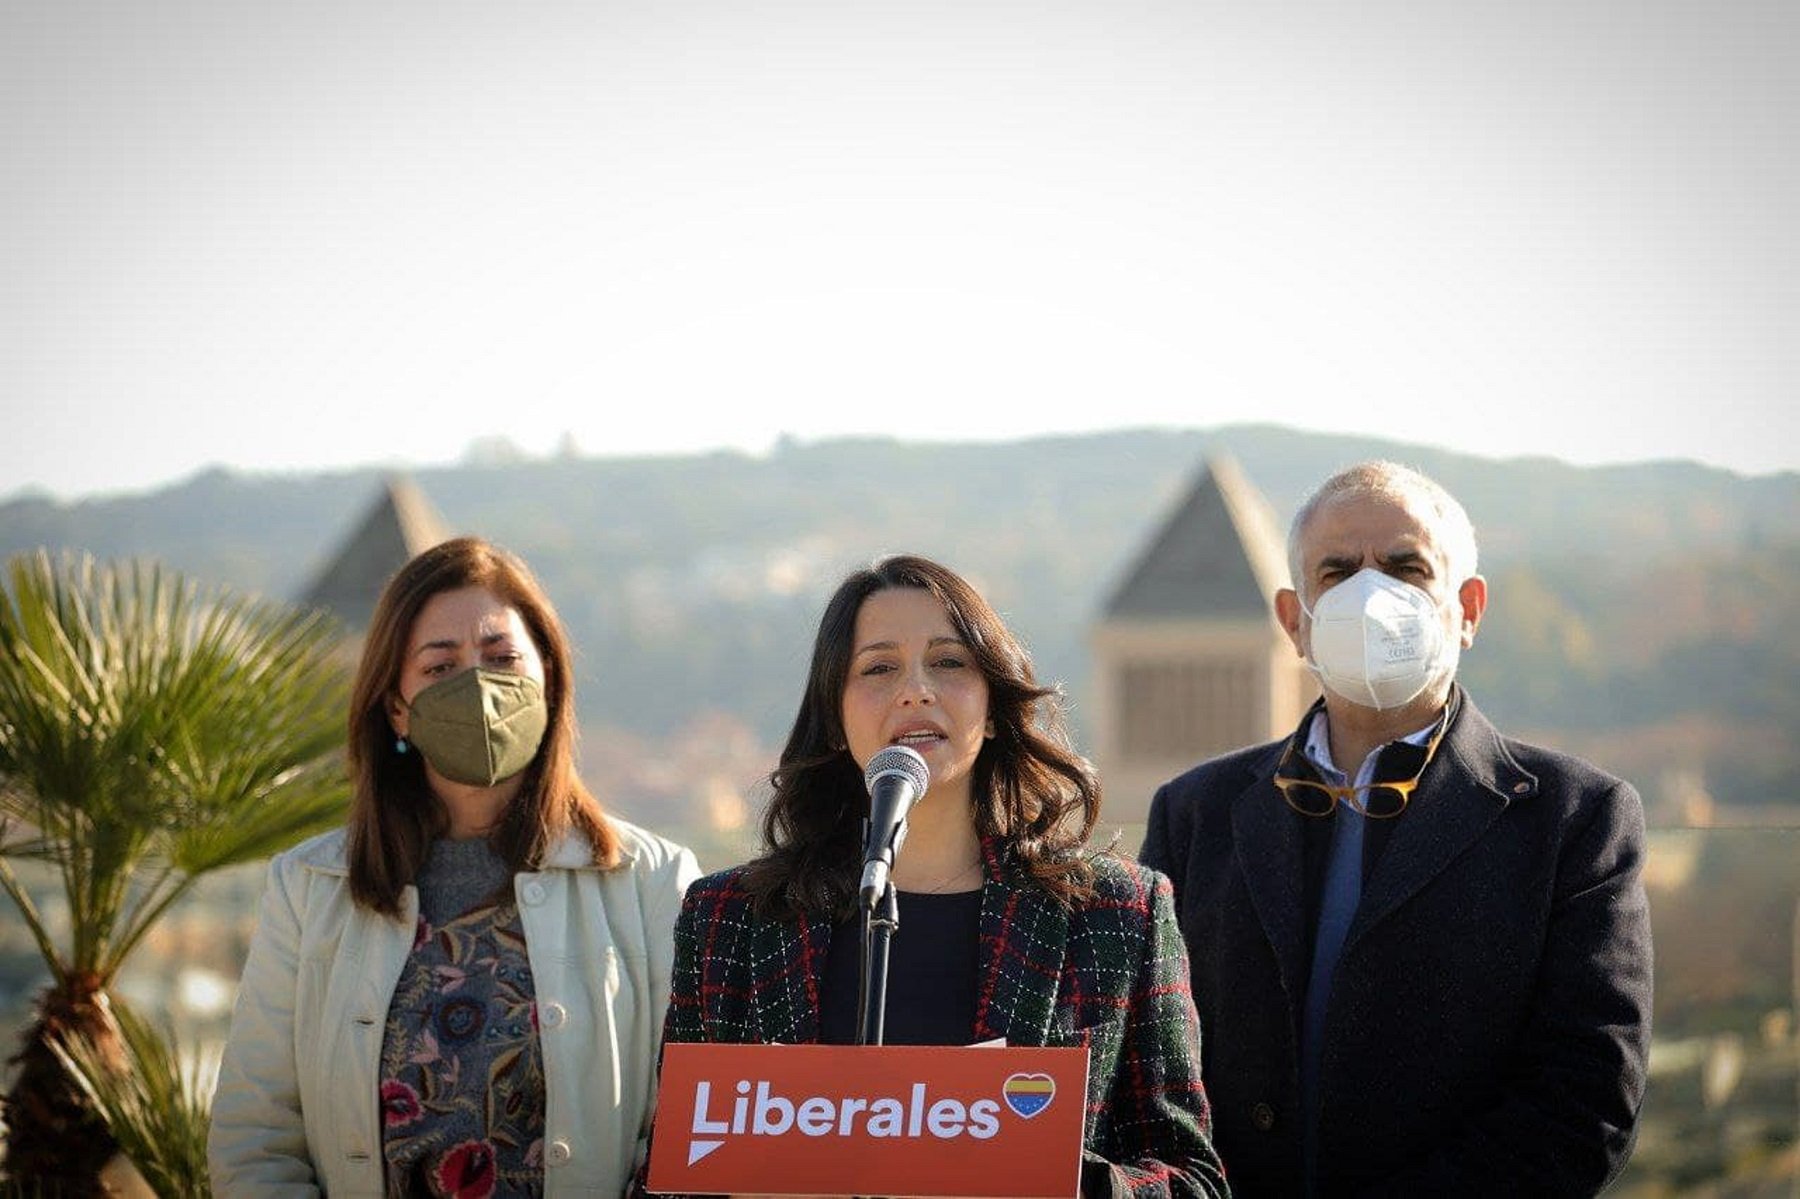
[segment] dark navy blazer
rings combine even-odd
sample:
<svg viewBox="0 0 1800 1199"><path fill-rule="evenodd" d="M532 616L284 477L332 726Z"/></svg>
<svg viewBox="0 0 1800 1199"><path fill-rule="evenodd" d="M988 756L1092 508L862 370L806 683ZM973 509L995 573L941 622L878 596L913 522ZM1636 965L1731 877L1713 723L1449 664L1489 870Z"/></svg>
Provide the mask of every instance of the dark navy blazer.
<svg viewBox="0 0 1800 1199"><path fill-rule="evenodd" d="M1443 744L1369 874L1335 977L1321 1052L1318 1194L1592 1195L1614 1177L1629 1155L1644 1087L1651 1014L1651 938L1640 872L1644 854L1643 807L1631 786L1578 759L1504 738L1463 695ZM1141 860L1173 879L1205 1039L1203 1076L1213 1106L1215 1144L1238 1195L1299 1195L1303 1189L1296 1029L1307 980L1302 821L1271 782L1284 743L1276 742L1209 761L1160 788L1153 802Z"/></svg>

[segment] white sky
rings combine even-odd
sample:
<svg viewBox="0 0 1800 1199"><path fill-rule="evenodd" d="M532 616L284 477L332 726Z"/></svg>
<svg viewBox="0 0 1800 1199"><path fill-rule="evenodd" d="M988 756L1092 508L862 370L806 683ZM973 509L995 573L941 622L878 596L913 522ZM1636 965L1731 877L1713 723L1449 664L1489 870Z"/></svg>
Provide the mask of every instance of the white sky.
<svg viewBox="0 0 1800 1199"><path fill-rule="evenodd" d="M589 454L768 446L780 433L967 439L1148 424L1199 426L1254 420L1388 436L1497 456L1542 452L1582 463L1682 456L1750 472L1800 468L1800 5L1788 0L1432 0L1272 5L1117 0L479 3L0 0L0 498L31 486L67 496L159 485L212 463L257 470L454 460L479 436L547 452L566 430Z"/></svg>

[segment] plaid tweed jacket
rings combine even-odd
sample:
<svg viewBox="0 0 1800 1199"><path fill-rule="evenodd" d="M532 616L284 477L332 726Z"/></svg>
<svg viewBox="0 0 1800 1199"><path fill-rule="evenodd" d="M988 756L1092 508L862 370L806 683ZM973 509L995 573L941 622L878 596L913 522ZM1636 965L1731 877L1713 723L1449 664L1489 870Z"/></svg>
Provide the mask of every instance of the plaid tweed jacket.
<svg viewBox="0 0 1800 1199"><path fill-rule="evenodd" d="M991 840L983 845L985 873L980 919L981 952L975 1030L978 1041L1002 1037L1014 1045L1085 1046L1090 1052L1082 1194L1156 1197L1227 1195L1221 1164L1210 1142L1210 1112L1200 1076L1200 1034L1169 882L1163 875L1108 854L1095 856L1096 896L1073 910L1065 909L1006 862L1005 844ZM676 926L674 978L664 1040L671 1042L810 1043L819 1040L821 983L832 932L830 922L805 918L769 920L756 917L739 868L701 879L689 889Z"/></svg>

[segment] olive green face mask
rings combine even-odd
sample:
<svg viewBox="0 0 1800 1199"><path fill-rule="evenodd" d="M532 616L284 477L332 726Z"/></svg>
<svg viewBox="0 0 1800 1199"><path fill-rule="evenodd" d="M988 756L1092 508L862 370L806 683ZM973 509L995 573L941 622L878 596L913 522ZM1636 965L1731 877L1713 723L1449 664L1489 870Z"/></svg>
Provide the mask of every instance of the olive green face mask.
<svg viewBox="0 0 1800 1199"><path fill-rule="evenodd" d="M541 684L523 675L473 668L421 690L410 703L407 739L417 748L432 768L444 778L471 786L490 787L523 771L534 760L548 724L547 702Z"/></svg>

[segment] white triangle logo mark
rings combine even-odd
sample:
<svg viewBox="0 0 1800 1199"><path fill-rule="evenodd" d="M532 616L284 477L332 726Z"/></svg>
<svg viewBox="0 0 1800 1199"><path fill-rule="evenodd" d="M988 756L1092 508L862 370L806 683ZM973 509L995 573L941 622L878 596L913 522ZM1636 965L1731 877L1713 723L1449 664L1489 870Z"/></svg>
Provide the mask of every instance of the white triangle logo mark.
<svg viewBox="0 0 1800 1199"><path fill-rule="evenodd" d="M724 1140L694 1140L690 1142L688 1165L691 1166L723 1146Z"/></svg>

